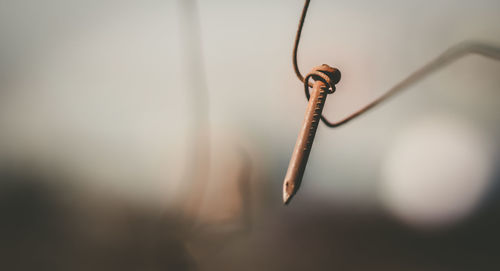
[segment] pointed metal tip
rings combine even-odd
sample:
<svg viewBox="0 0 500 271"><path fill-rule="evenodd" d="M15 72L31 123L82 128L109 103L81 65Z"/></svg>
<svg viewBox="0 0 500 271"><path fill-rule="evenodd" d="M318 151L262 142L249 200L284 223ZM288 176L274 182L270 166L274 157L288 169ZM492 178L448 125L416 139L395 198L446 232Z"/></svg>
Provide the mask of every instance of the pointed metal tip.
<svg viewBox="0 0 500 271"><path fill-rule="evenodd" d="M284 205L288 205L289 201L290 196L289 198L289 196L284 196L283 199L283 203Z"/></svg>
<svg viewBox="0 0 500 271"><path fill-rule="evenodd" d="M283 191L283 201L284 205L288 205L292 198L293 194L288 194L287 191Z"/></svg>

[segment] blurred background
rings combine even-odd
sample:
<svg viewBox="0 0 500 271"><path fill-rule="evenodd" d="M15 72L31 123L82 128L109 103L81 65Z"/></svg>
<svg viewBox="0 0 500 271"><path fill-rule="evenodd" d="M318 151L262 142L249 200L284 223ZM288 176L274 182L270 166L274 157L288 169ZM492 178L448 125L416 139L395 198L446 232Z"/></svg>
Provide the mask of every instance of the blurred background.
<svg viewBox="0 0 500 271"><path fill-rule="evenodd" d="M499 270L500 220L500 91L500 62L470 54L357 119L335 130L320 124L301 189L289 206L282 206L282 183L306 107L302 84L295 77L291 60L293 43L303 1L219 1L13 0L0 0L0 266L6 270L48 269L53 270ZM331 120L341 119L385 92L391 86L451 46L465 40L480 40L500 44L500 2L495 0L381 1L317 1L310 4L299 51L299 66L303 74L323 62L341 70L343 76L335 94L329 96L324 112Z"/></svg>

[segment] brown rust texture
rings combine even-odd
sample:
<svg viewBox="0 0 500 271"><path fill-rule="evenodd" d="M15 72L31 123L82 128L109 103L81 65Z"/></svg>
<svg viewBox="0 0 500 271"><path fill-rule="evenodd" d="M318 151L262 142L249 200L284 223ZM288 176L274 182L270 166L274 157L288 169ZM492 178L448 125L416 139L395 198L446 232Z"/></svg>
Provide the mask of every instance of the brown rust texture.
<svg viewBox="0 0 500 271"><path fill-rule="evenodd" d="M304 120L297 140L294 149L286 175L283 186L283 200L286 205L289 202L300 186L314 139L328 92L328 89L324 82L318 80L313 83L313 90L307 106Z"/></svg>

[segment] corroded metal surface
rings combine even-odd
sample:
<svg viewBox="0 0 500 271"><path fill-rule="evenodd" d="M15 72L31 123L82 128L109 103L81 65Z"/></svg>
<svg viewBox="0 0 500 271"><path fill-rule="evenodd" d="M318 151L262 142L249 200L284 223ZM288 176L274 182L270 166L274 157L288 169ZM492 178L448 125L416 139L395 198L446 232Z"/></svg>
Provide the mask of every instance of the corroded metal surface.
<svg viewBox="0 0 500 271"><path fill-rule="evenodd" d="M303 177L316 132L318 125L320 121L323 108L328 94L335 92L335 85L340 79L340 72L336 69L330 67L326 64L316 67L305 77L304 85L307 93L309 88L309 78L315 80L312 86L313 90L310 96L306 111L305 116L290 162L284 181L283 188L283 200L286 205L295 194L299 188Z"/></svg>

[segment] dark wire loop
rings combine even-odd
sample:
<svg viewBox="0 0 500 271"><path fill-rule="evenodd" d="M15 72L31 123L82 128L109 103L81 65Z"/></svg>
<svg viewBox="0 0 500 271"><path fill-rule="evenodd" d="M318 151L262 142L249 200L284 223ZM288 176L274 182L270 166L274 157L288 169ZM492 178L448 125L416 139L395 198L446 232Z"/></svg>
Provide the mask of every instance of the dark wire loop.
<svg viewBox="0 0 500 271"><path fill-rule="evenodd" d="M308 83L312 76L315 80L319 80L325 83L327 90L328 88L329 94L330 94L334 92L335 90L335 86L332 87L329 82L328 78L324 73L317 71L313 71L306 75L304 83L305 89L305 93L308 100L309 100L310 96L309 88L311 84L310 82L308 85Z"/></svg>
<svg viewBox="0 0 500 271"><path fill-rule="evenodd" d="M310 99L309 87L313 84L309 82L310 79L322 81L326 86L325 86L328 90L328 94L334 93L336 89L335 85L340 81L341 75L340 71L325 64L315 67L312 70L304 79L304 86L305 94L308 100Z"/></svg>
<svg viewBox="0 0 500 271"><path fill-rule="evenodd" d="M496 60L500 62L500 46L485 42L469 41L464 41L449 48L443 53L437 57L409 75L391 88L381 96L363 107L359 110L352 113L346 117L336 122L329 122L322 114L321 119L325 125L331 128L340 126L360 115L403 90L413 85L439 69L468 54L476 54ZM305 95L308 100L310 96L308 87L313 87L309 80L309 73L305 79L299 71L297 59L297 53L303 26L309 5L310 0L305 0L295 40L293 52L293 65L295 73L300 81L304 83L305 87Z"/></svg>

